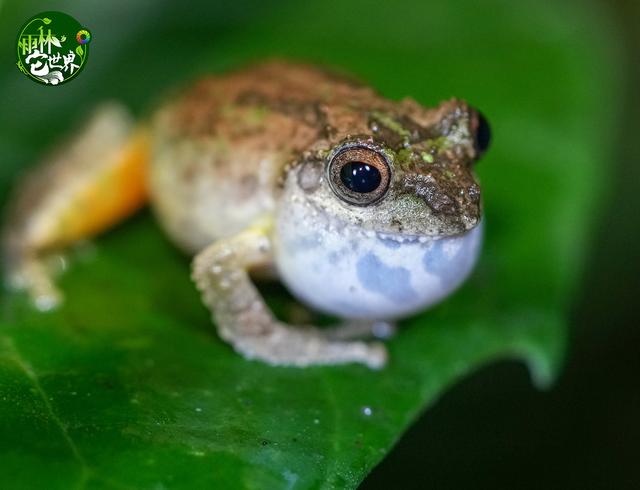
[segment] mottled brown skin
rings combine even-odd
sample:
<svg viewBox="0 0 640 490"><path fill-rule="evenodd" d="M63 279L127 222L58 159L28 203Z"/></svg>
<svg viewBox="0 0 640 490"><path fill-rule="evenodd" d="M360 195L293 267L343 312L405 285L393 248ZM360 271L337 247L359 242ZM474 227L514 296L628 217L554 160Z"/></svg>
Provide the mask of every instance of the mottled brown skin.
<svg viewBox="0 0 640 490"><path fill-rule="evenodd" d="M165 174L165 185L152 185L152 196L160 217L174 240L194 253L212 239L238 232L260 212L256 209L247 211L246 218L205 233L195 233L207 225L194 223L192 212L179 213L176 208L189 209L188 199L194 199L192 179L207 180L201 156L213 152L195 149L216 146L215 159L207 163L212 181L236 182L234 194L238 207L259 188L272 194L263 198L263 211L272 211L279 187L290 167L307 162L323 164L330 151L345 141L360 141L379 145L391 154L395 162L389 198L378 204L379 211L374 217L369 210L347 210L343 219L380 231L446 236L461 233L474 227L480 219L480 188L473 175L472 165L479 155L473 141L478 115L464 101L450 100L433 109L426 109L411 99L394 102L383 98L371 88L354 81L311 66L274 61L224 76L201 80L173 103L159 112L151 127L156 142L155 153L165 156L171 163L155 170L155 174ZM259 170L260 163L270 158L270 163Z"/></svg>

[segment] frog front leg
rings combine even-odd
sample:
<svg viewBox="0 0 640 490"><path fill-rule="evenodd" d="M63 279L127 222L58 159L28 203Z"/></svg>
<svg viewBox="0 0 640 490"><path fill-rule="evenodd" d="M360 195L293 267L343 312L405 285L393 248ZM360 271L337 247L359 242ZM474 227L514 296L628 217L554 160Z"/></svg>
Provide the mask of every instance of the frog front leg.
<svg viewBox="0 0 640 490"><path fill-rule="evenodd" d="M221 337L232 345L234 349L246 358L260 360L269 364L299 366L361 363L373 368L381 368L386 362L386 350L382 344L338 340L335 332L331 334L310 326L290 326L276 319L265 303L249 276L249 269L272 262L271 228L271 221L266 219L231 237L214 242L195 257L192 269L192 277L201 293L204 303L210 310Z"/></svg>

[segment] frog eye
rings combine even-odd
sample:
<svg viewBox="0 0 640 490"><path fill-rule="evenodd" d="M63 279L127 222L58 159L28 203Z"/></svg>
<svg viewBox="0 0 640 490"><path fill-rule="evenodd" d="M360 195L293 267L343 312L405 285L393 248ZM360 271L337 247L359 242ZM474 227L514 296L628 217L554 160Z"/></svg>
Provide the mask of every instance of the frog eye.
<svg viewBox="0 0 640 490"><path fill-rule="evenodd" d="M372 204L384 196L389 186L390 178L390 168L386 158L382 153L373 148L362 146L350 146L338 151L331 159L328 166L328 180L333 191L339 198L351 204L362 206Z"/></svg>
<svg viewBox="0 0 640 490"><path fill-rule="evenodd" d="M474 127L474 142L478 158L485 154L490 145L491 139L491 130L488 121L480 111L476 111L476 117Z"/></svg>

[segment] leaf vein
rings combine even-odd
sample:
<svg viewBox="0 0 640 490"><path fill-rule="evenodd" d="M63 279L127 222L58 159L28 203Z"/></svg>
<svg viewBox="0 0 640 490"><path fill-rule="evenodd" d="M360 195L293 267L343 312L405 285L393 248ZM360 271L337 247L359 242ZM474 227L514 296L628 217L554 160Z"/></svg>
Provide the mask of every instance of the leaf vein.
<svg viewBox="0 0 640 490"><path fill-rule="evenodd" d="M81 473L76 488L81 489L85 488L87 482L91 471L64 424L54 410L51 404L48 396L41 384L38 376L32 365L23 358L14 341L9 336L1 336L4 347L8 354L7 358L20 368L20 369L31 382L42 400L51 419L58 428L64 440L68 446L72 454L81 467Z"/></svg>

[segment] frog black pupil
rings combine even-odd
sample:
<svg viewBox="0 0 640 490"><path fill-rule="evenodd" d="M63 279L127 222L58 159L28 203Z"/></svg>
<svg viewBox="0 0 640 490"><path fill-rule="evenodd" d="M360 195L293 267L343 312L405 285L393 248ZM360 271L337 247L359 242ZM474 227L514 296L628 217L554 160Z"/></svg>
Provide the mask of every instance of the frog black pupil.
<svg viewBox="0 0 640 490"><path fill-rule="evenodd" d="M478 125L476 135L476 146L479 154L481 155L485 153L488 149L490 145L491 137L491 131L490 126L487 120L482 113L478 112Z"/></svg>
<svg viewBox="0 0 640 490"><path fill-rule="evenodd" d="M349 189L358 193L368 193L378 189L382 179L380 172L375 166L362 162L353 161L348 163L343 166L340 172L340 177L343 184Z"/></svg>

